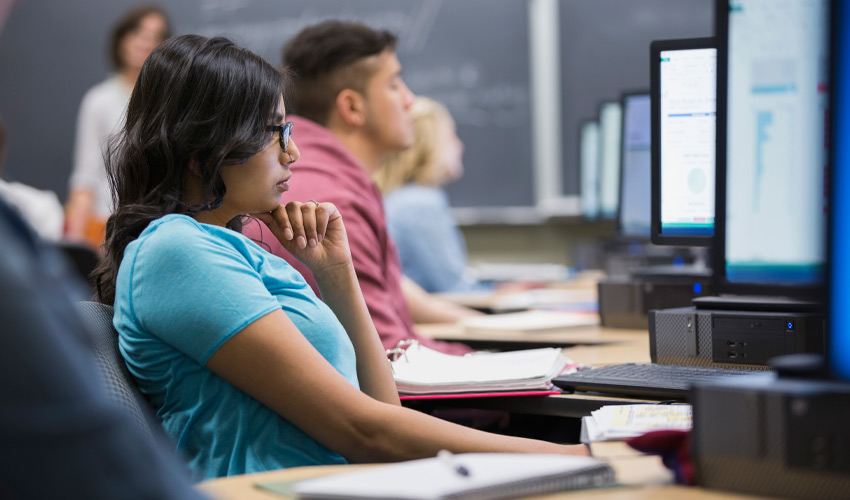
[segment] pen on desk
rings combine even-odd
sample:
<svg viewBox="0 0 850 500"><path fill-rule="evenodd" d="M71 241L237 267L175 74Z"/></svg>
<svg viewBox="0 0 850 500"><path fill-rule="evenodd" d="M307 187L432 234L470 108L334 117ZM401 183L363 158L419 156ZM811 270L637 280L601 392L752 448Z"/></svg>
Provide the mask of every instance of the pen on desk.
<svg viewBox="0 0 850 500"><path fill-rule="evenodd" d="M468 468L461 464L457 462L455 455L449 451L444 449L437 452L437 458L449 467L456 473L461 476L467 477L470 476L470 472Z"/></svg>

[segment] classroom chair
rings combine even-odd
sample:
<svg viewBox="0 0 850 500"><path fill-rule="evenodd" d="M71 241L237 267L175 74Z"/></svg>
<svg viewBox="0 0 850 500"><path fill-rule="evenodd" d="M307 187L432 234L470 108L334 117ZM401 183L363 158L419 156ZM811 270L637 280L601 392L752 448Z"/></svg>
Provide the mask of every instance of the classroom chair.
<svg viewBox="0 0 850 500"><path fill-rule="evenodd" d="M60 241L55 243L57 247L68 259L71 268L75 270L82 279L94 289L91 274L99 263L100 259L99 255L94 249L87 245L82 243L66 241Z"/></svg>
<svg viewBox="0 0 850 500"><path fill-rule="evenodd" d="M139 390L120 353L118 345L118 334L113 325L113 307L93 301L83 301L78 303L78 308L91 336L92 343L91 347L108 393L116 401L123 406L151 440L161 439L165 434L155 417L149 403Z"/></svg>

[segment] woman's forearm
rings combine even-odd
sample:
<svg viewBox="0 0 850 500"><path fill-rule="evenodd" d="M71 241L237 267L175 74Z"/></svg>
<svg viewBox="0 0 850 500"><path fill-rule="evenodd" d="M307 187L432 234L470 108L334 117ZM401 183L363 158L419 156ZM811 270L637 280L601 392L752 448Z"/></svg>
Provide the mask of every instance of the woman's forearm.
<svg viewBox="0 0 850 500"><path fill-rule="evenodd" d="M365 435L353 440L356 445L340 451L346 458L354 462L364 463L398 461L434 456L440 449L446 449L454 453L483 452L508 453L539 453L587 455L587 448L582 445L564 445L539 440L489 433L439 419L417 411L406 408L372 407L365 408L349 408L350 417L359 422L351 427L365 430Z"/></svg>
<svg viewBox="0 0 850 500"><path fill-rule="evenodd" d="M359 287L353 265L349 263L324 269L314 275L324 302L331 308L349 335L356 352L358 378L362 390L379 401L399 405L398 394L387 357L371 318Z"/></svg>

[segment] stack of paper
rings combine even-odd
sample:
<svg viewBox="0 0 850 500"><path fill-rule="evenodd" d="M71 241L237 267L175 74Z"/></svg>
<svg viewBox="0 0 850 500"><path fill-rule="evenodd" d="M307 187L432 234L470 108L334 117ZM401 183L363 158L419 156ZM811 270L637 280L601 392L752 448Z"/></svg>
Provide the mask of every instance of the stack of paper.
<svg viewBox="0 0 850 500"><path fill-rule="evenodd" d="M595 313L598 309L597 289L569 289L545 288L515 292L495 294L492 298L490 308L495 311L509 311L533 309L559 310Z"/></svg>
<svg viewBox="0 0 850 500"><path fill-rule="evenodd" d="M474 316L465 318L460 322L466 333L477 334L488 334L503 331L538 332L547 331L556 331L579 326L590 326L599 324L599 319L597 314L574 312L533 310L515 313Z"/></svg>
<svg viewBox="0 0 850 500"><path fill-rule="evenodd" d="M616 405L604 406L598 410L591 412L591 416L582 418L582 442L590 442L614 440L622 440L641 435L647 432L658 430L689 430L692 426L692 409L690 405L682 404L661 405L657 404L640 404L636 405Z"/></svg>
<svg viewBox="0 0 850 500"><path fill-rule="evenodd" d="M471 499L480 500L514 498L524 496L533 496L584 488L612 485L615 477L612 469L604 462L593 458L561 455L491 453L487 454L458 454L452 464L436 458L416 460L381 466L299 482L294 487L297 498L317 500L342 499L406 499L410 500ZM276 491L276 484L259 484L262 488Z"/></svg>
<svg viewBox="0 0 850 500"><path fill-rule="evenodd" d="M480 263L473 266L468 270L479 281L509 282L516 281L529 281L562 282L568 281L573 275L573 271L569 268L560 264L548 263Z"/></svg>
<svg viewBox="0 0 850 500"><path fill-rule="evenodd" d="M398 391L403 394L432 394L449 393L548 390L553 387L551 379L573 368L577 365L562 355L559 348L546 348L494 353L481 352L458 356L441 353L416 343L410 347L391 364Z"/></svg>

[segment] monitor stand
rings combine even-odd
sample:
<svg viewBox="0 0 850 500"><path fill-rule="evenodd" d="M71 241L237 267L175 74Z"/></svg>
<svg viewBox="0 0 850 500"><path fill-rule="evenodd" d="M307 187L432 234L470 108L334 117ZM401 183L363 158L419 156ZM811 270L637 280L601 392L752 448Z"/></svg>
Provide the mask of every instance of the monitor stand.
<svg viewBox="0 0 850 500"><path fill-rule="evenodd" d="M648 282L674 280L710 280L712 276L711 268L694 264L686 265L664 265L648 266L632 270L630 274L631 279L642 280Z"/></svg>

